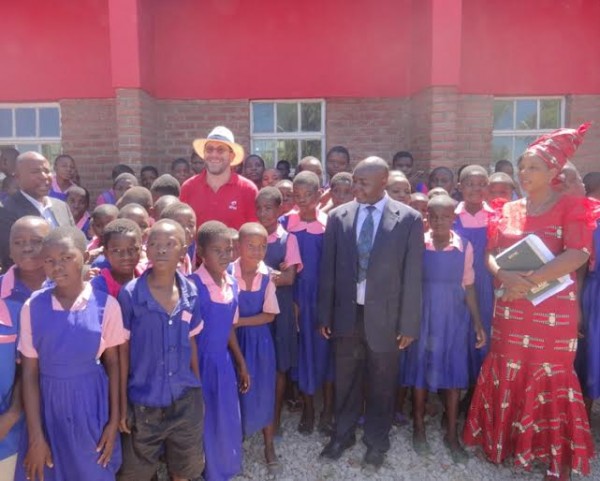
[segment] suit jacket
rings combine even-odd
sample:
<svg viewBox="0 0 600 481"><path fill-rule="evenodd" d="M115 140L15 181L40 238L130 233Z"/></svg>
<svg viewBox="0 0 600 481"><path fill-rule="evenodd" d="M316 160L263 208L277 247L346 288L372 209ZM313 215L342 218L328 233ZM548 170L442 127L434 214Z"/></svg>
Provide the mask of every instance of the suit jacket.
<svg viewBox="0 0 600 481"><path fill-rule="evenodd" d="M9 268L13 263L9 255L9 244L10 230L12 226L19 218L29 215L42 217L37 208L19 191L7 199L0 208L0 259L3 271ZM60 200L48 196L51 206L50 208L59 226L75 225L72 215L66 203Z"/></svg>
<svg viewBox="0 0 600 481"><path fill-rule="evenodd" d="M419 334L421 312L423 225L421 217L416 211L405 205L388 198L375 234L367 271L364 311L364 324L366 340L370 348L376 352L389 352L397 349L397 336L401 334L417 338ZM324 236L319 285L319 325L332 328L332 337L355 336L357 311L356 302L358 271L358 256L356 227L359 205L355 200L331 210Z"/></svg>

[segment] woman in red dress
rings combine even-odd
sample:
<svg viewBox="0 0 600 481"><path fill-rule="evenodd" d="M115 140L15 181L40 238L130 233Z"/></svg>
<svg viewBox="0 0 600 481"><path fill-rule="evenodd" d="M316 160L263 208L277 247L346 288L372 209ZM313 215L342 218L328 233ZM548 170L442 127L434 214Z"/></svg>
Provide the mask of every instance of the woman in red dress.
<svg viewBox="0 0 600 481"><path fill-rule="evenodd" d="M571 471L589 474L589 461L593 454L593 443L580 387L573 365L577 346L578 308L575 283L536 306L524 297L533 286L568 274L575 281L574 272L588 260L591 243L591 227L587 221L584 200L560 195L553 187L561 168L579 145L588 126L584 124L578 129L561 129L542 137L529 146L518 162L520 184L527 197L504 205L502 213L490 228L488 266L495 278L498 287L503 286L504 294L495 304L490 352L482 366L465 427L464 440L467 445L481 447L491 462L500 463L512 456L516 464L529 469L536 461L548 465L546 480L569 479ZM534 272L509 272L499 268L493 256L529 234L536 234L555 255L555 259Z"/></svg>

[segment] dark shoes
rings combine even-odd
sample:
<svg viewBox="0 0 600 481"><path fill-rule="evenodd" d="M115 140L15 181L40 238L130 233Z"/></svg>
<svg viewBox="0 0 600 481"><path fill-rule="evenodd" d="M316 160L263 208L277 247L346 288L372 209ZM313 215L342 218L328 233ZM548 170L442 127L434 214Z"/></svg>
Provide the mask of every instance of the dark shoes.
<svg viewBox="0 0 600 481"><path fill-rule="evenodd" d="M364 465L372 467L377 470L383 465L385 457L385 453L381 451L374 448L368 448L363 461Z"/></svg>
<svg viewBox="0 0 600 481"><path fill-rule="evenodd" d="M339 459L345 451L354 445L356 441L355 437L353 435L343 442L341 442L332 439L325 447L320 454L320 458L326 458L334 461Z"/></svg>

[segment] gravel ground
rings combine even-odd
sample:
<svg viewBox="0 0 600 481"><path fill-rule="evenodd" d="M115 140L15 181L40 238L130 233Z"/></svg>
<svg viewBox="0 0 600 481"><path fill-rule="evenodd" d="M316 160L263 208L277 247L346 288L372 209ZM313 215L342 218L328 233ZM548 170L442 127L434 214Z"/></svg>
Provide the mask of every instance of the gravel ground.
<svg viewBox="0 0 600 481"><path fill-rule="evenodd" d="M336 463L319 460L319 453L329 439L315 432L310 436L304 436L296 432L300 414L284 411L283 434L276 447L279 458L283 466L283 473L276 479L280 481L356 481L360 480L379 481L424 481L541 480L544 471L540 468L529 473L506 466L497 466L489 463L473 452L466 465L454 464L442 442L439 415L428 418L427 429L432 454L426 457L420 457L412 450L411 443L412 428L408 426L394 427L391 433L391 448L381 469L377 472L362 468L361 464L366 448L360 441L352 448ZM244 442L244 471L234 481L274 479L269 477L264 461L262 435L258 434ZM600 446L600 403L595 404L592 419L592 428L595 434L596 446ZM600 479L600 460L597 456L592 462L592 475L586 479ZM575 475L572 479L585 479ZM359 429L358 438L362 434Z"/></svg>

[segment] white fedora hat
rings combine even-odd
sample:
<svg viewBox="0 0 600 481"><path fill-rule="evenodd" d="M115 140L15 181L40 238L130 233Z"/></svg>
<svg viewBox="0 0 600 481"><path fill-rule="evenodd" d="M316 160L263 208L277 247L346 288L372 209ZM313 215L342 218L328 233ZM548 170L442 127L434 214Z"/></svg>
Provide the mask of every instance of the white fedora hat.
<svg viewBox="0 0 600 481"><path fill-rule="evenodd" d="M195 151L200 157L204 158L204 149L207 142L218 142L226 145L231 148L235 155L235 156L230 166L235 166L239 164L243 161L245 153L243 147L235 142L233 133L227 128L223 126L216 126L209 134L206 138L196 139L193 143L193 147Z"/></svg>

